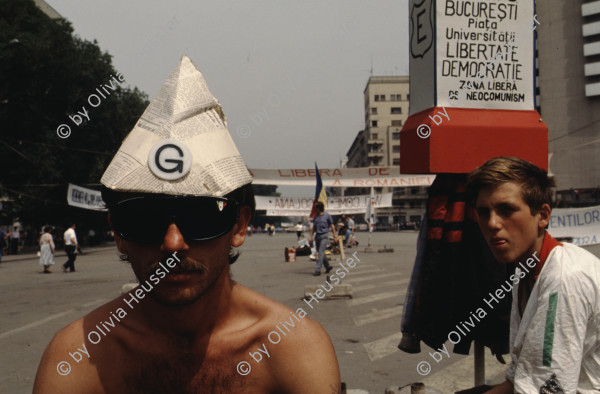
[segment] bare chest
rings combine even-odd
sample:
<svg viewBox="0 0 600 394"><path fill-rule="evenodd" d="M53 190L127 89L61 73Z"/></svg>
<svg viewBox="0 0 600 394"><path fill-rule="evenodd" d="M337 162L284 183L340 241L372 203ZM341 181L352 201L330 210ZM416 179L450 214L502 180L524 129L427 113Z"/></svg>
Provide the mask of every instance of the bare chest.
<svg viewBox="0 0 600 394"><path fill-rule="evenodd" d="M263 393L271 391L265 386L270 380L259 370L249 375L243 376L238 373L236 367L238 362L244 359L243 351L224 348L220 348L218 352L178 350L153 349L149 343L147 349L134 352L123 352L118 359L111 363L106 363L98 368L104 392L117 393L172 393L176 394L207 393Z"/></svg>
<svg viewBox="0 0 600 394"><path fill-rule="evenodd" d="M216 361L200 360L196 357L184 355L178 358L168 359L155 359L145 361L138 367L123 376L123 383L129 393L221 393L246 392L244 388L247 382L245 378L235 372L235 361L223 360Z"/></svg>

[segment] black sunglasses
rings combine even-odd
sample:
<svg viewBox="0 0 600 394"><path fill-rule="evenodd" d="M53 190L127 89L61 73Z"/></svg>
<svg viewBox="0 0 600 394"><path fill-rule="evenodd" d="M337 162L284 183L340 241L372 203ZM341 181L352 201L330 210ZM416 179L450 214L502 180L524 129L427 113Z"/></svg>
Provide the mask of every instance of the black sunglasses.
<svg viewBox="0 0 600 394"><path fill-rule="evenodd" d="M175 223L186 241L200 241L218 238L231 230L239 218L239 203L235 200L217 197L197 196L186 197L176 196L140 196L121 201L108 207L111 214L111 220L114 231L122 238L131 242L147 244L158 244L163 242L167 229L171 223Z"/></svg>

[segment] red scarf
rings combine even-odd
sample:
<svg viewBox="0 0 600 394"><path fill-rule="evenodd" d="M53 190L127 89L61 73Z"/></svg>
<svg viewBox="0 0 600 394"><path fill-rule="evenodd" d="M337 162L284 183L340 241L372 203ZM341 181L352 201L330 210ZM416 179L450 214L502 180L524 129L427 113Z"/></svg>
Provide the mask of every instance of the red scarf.
<svg viewBox="0 0 600 394"><path fill-rule="evenodd" d="M518 304L520 316L522 317L524 311L536 280L539 276L544 265L552 249L558 246L562 246L562 243L557 241L547 232L545 232L539 258L540 262L536 262L535 270L529 273L524 279L518 289Z"/></svg>

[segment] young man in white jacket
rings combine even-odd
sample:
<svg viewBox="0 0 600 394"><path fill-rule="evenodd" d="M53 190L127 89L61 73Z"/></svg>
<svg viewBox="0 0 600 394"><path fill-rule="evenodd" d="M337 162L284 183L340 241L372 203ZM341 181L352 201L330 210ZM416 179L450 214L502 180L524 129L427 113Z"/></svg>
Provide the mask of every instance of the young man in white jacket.
<svg viewBox="0 0 600 394"><path fill-rule="evenodd" d="M515 274L511 276L513 300L511 314L510 346L512 361L506 375L506 381L487 393L600 393L600 260L585 250L569 243L560 244L545 231L550 219L553 181L545 171L526 161L511 157L498 157L490 160L470 174L467 190L477 210L479 226L495 258L502 263L513 263L517 266Z"/></svg>

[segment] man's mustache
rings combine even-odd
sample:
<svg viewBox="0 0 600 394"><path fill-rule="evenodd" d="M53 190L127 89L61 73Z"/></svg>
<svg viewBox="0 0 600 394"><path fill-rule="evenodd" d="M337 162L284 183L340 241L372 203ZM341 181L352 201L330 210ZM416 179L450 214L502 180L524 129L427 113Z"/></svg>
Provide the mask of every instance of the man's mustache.
<svg viewBox="0 0 600 394"><path fill-rule="evenodd" d="M155 262L145 271L147 277L156 272L161 267L160 263L170 272L192 272L201 273L207 270L207 267L203 263L188 256L184 255L178 255L180 262L175 261L176 265L172 268L166 264L167 259L171 258L172 260L172 255L167 255Z"/></svg>

